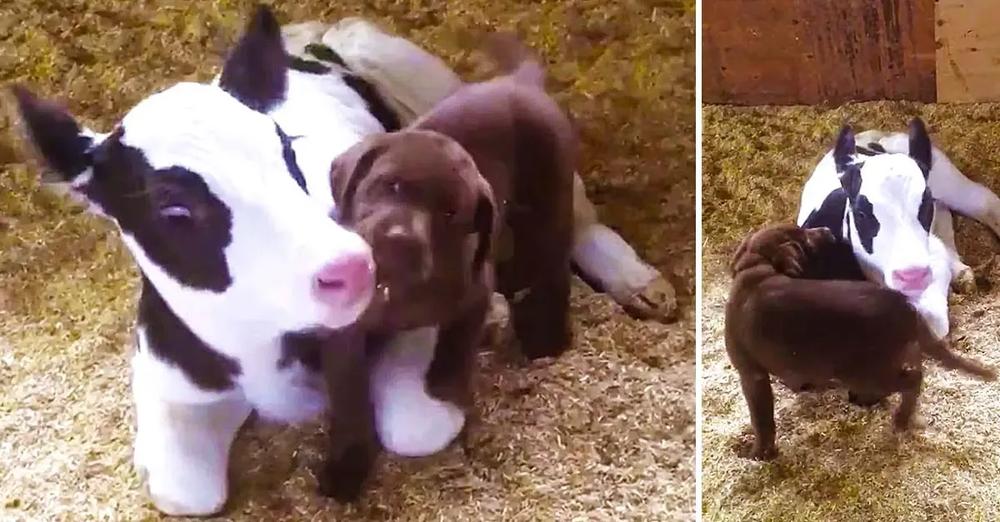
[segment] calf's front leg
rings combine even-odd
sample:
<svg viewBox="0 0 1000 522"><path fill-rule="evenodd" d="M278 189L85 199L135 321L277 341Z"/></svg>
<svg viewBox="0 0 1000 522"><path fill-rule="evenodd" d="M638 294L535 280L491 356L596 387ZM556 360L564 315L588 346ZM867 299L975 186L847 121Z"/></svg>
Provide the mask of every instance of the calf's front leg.
<svg viewBox="0 0 1000 522"><path fill-rule="evenodd" d="M573 202L574 224L572 255L573 262L587 280L593 283L609 295L630 314L639 318L665 321L674 318L677 306L675 290L659 271L641 259L634 249L616 232L599 222L595 207L587 196L584 184L578 173L574 173L573 186Z"/></svg>
<svg viewBox="0 0 1000 522"><path fill-rule="evenodd" d="M191 387L176 369L168 367L143 350L133 355L132 386L136 412L136 432L134 451L134 467L145 479L150 499L159 511L173 516L208 516L222 511L228 495L228 458L233 440L252 409L239 393L215 394L203 393L202 402L176 402L163 395L163 378L175 378L178 390Z"/></svg>
<svg viewBox="0 0 1000 522"><path fill-rule="evenodd" d="M448 401L440 400L429 393L427 387L427 375L434 358L439 335L438 327L424 327L395 334L381 346L372 371L370 385L377 434L382 444L388 451L401 456L414 457L431 455L447 447L460 433L465 423L465 414L459 406Z"/></svg>
<svg viewBox="0 0 1000 522"><path fill-rule="evenodd" d="M971 268L962 262L957 250L955 243L952 213L948 207L939 202L935 202L935 213L932 228L932 234L938 238L942 243L950 272L950 279L951 287L958 293L971 293L976 290L976 286L974 274Z"/></svg>

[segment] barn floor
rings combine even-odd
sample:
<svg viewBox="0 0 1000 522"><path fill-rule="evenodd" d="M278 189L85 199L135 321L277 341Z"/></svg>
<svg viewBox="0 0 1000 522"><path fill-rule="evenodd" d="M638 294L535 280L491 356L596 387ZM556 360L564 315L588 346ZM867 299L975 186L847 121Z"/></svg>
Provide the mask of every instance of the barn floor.
<svg viewBox="0 0 1000 522"><path fill-rule="evenodd" d="M447 58L462 74L476 71L469 44L488 21L527 30L528 41L550 59L553 90L578 119L584 139L583 174L604 218L676 284L681 304L680 321L669 325L631 320L604 296L577 284L573 301L577 345L559 361L526 365L485 349L477 397L483 418L467 454L457 447L427 459L384 458L366 497L357 507L342 508L318 496L310 469L319 461L323 438L319 425L293 429L256 425L242 432L234 451L232 499L223 517L229 520L668 520L691 519L694 492L694 73L693 0L659 2L655 9L638 0L615 3L586 0L534 3L488 0L367 1L355 10L336 2L309 0L279 10L281 21L332 20L355 14L370 17ZM143 520L157 518L131 466L132 413L126 356L135 304L137 273L112 228L42 189L10 133L13 121L0 118L0 520ZM43 94L62 98L83 121L104 130L141 98L180 79L209 80L249 14L252 2L219 0L116 2L96 0L6 0L0 7L0 83L25 82Z"/></svg>
<svg viewBox="0 0 1000 522"><path fill-rule="evenodd" d="M703 182L705 257L703 284L703 512L705 520L726 521L795 519L800 520L997 520L1000 516L1000 446L995 442L1000 412L995 406L1000 384L978 382L928 363L921 411L930 426L912 437L897 439L890 432L888 406L866 411L848 404L844 391L796 396L775 385L779 458L771 463L759 463L737 457L736 450L751 439L748 413L736 375L724 352L723 321L729 282L726 265L733 250L745 233L769 222L794 222L801 186L822 154L831 146L841 123L849 120L857 128L904 129L911 116L922 115L934 140L967 175L1000 192L1000 105L946 106L880 102L849 105L837 109L816 107L760 108L705 107ZM959 251L977 274L978 293L952 297L952 340L957 350L1000 368L1000 353L997 349L1000 326L1000 256L1000 245L986 228L970 220L956 217L956 234Z"/></svg>

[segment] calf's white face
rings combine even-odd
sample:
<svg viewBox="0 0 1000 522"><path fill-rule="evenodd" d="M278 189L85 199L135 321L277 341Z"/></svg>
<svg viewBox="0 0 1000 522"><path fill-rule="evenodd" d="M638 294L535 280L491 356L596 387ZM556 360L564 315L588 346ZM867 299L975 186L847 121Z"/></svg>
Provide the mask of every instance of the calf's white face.
<svg viewBox="0 0 1000 522"><path fill-rule="evenodd" d="M109 135L98 135L80 127L69 114L17 87L14 92L30 137L43 158L72 192L119 226L124 240L146 277L178 316L202 335L210 335L212 322L236 323L266 335L318 327L337 328L354 322L368 304L373 291L373 263L370 248L359 236L337 225L328 215L328 210L307 195L288 137L264 111L284 97L287 67L277 24L270 16L256 18L226 63L219 86L180 83L146 99L132 109Z"/></svg>
<svg viewBox="0 0 1000 522"><path fill-rule="evenodd" d="M931 161L931 144L922 120L916 119L910 124L910 141L909 154L891 154L877 148L871 149L856 146L853 133L848 126L842 129L833 153L847 203L846 219L848 226L846 230L857 258L865 271L883 281L888 286L912 297L918 296L929 286L931 279L929 237L934 205L927 182Z"/></svg>

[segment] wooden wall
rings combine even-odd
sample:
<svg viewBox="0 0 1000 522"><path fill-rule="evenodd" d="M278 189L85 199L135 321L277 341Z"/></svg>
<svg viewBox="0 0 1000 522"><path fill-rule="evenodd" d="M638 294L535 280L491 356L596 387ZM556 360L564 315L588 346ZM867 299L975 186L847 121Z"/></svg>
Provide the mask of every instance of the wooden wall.
<svg viewBox="0 0 1000 522"><path fill-rule="evenodd" d="M840 103L853 100L900 99L934 102L937 98L936 64L941 55L935 53L935 0L704 0L702 4L703 72L703 98L705 103L744 104L805 104ZM999 0L939 0L942 4L963 3L1000 4ZM1000 32L1000 18L994 16L987 21L994 32ZM978 64L981 57L966 53L957 59ZM966 24L975 22L975 15L970 13L960 19ZM966 81L981 81L976 77L966 76Z"/></svg>
<svg viewBox="0 0 1000 522"><path fill-rule="evenodd" d="M937 48L937 85L939 102L961 102L1000 101L1000 0L937 0L936 26Z"/></svg>

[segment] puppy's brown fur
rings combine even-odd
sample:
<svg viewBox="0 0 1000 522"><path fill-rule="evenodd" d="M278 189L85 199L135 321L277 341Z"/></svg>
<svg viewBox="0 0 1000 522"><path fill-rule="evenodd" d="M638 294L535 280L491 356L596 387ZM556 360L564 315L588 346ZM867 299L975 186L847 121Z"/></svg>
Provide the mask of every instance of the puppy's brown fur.
<svg viewBox="0 0 1000 522"><path fill-rule="evenodd" d="M364 320L338 334L336 346L324 351L324 366L331 389L332 410L331 451L320 483L323 492L345 501L356 497L377 449L370 408L362 414L349 404L343 407L353 418L339 414L336 405L368 401L366 385L351 377L360 372L358 359L344 353L377 352L381 340L395 332L430 325L440 326L438 343L426 381L429 393L467 408L471 405L471 380L475 351L480 345L496 274L499 290L509 298L515 331L525 354L532 358L560 354L570 343L568 311L572 222L572 186L577 140L567 117L544 91L542 68L522 44L508 35L495 35L489 40L491 54L508 74L482 83L463 85L428 114L403 131L370 137L345 152L334 163L331 174L338 221L355 229L373 248L380 291ZM511 229L513 252L495 254L493 245L503 223Z"/></svg>
<svg viewBox="0 0 1000 522"><path fill-rule="evenodd" d="M939 361L945 367L957 369L988 381L997 378L993 371L951 352L946 341L936 340L921 317L902 294L867 281L800 279L815 251L836 241L828 229L802 229L793 225L775 225L751 234L738 248L730 267L734 278L726 311L726 347L730 360L739 373L742 389L748 404L755 438L750 457L763 460L776 457L771 375L788 382L806 382L846 388L862 396L883 396L899 391L902 400L893 417L894 429L901 431L910 428L922 383L922 362L924 354Z"/></svg>

